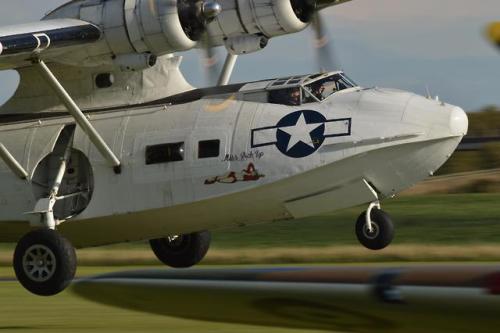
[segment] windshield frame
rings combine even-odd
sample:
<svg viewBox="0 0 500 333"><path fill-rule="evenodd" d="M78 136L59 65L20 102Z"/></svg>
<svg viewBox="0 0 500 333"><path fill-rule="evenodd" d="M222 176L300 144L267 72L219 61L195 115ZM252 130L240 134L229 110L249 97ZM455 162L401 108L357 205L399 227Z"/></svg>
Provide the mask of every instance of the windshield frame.
<svg viewBox="0 0 500 333"><path fill-rule="evenodd" d="M313 103L322 103L331 96L341 92L357 91L362 88L360 87L342 71L331 71L333 72L311 74L300 76L292 76L284 78L280 78L270 81L265 89L270 95L273 91L299 89L300 93L300 98L299 105ZM339 80L331 80L330 82L334 82L338 88L338 81L343 80L345 85L349 85L349 87L333 92L321 99L311 90L308 87L319 81L333 77L335 76L341 76ZM274 104L295 105L297 104L281 103L272 103ZM305 99L309 99L307 103Z"/></svg>
<svg viewBox="0 0 500 333"><path fill-rule="evenodd" d="M323 75L318 76L313 79L308 78L304 80L301 84L302 90L306 92L310 96L318 102L321 103L327 99L331 96L341 92L353 91L354 90L359 90L361 87L358 85L343 72L341 71L326 73ZM339 80L335 80L336 86L337 84L337 89L333 92L329 94L321 99L312 92L312 89L308 88L316 83L329 78L336 77L334 76L339 76L340 78ZM338 89L338 82L341 80L345 81L343 83L350 86L343 89ZM330 81L334 83L334 80Z"/></svg>

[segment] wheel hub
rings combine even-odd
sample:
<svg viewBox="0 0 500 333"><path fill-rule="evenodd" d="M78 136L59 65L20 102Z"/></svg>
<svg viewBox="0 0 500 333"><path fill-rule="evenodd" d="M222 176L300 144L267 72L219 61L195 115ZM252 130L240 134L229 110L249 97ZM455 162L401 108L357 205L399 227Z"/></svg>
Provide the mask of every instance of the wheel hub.
<svg viewBox="0 0 500 333"><path fill-rule="evenodd" d="M371 240L376 239L379 235L380 231L378 225L372 221L371 225L371 229L373 230L370 231L368 226L366 224L363 229L363 234L366 238Z"/></svg>
<svg viewBox="0 0 500 333"><path fill-rule="evenodd" d="M49 280L54 274L56 270L56 259L54 254L52 250L46 246L41 244L37 244L30 247L25 253L23 257L23 269L26 275L32 280L36 282L44 282Z"/></svg>
<svg viewBox="0 0 500 333"><path fill-rule="evenodd" d="M183 242L183 237L181 236L177 236L178 235L174 236L170 236L167 238L169 243L169 246L173 248L177 248L181 246Z"/></svg>

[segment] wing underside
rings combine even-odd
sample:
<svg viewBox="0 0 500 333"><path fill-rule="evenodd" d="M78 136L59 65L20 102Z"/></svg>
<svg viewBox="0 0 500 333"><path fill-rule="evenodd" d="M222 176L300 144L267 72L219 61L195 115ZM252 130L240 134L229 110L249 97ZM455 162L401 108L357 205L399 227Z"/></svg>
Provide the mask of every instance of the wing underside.
<svg viewBox="0 0 500 333"><path fill-rule="evenodd" d="M179 271L164 270L117 273L79 281L73 286L73 291L87 299L123 308L169 316L211 321L321 330L339 332L450 333L463 332L497 332L500 322L499 269L494 266L437 266L375 267L355 266L310 268L210 269Z"/></svg>
<svg viewBox="0 0 500 333"><path fill-rule="evenodd" d="M57 19L55 20L42 21L32 24L28 24L3 27L0 28L0 69L12 69L29 65L34 58L40 58L49 61L54 60L63 54L76 51L77 49L82 48L89 43L93 43L101 39L102 33L100 29L96 26L87 22L73 19Z"/></svg>

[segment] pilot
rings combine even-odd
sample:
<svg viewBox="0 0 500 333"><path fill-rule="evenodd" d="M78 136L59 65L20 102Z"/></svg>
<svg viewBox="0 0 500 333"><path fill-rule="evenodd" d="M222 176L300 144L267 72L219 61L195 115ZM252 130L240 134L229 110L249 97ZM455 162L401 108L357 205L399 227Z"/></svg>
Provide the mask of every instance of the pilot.
<svg viewBox="0 0 500 333"><path fill-rule="evenodd" d="M291 89L290 90L289 101L289 105L300 105L300 89L298 88L293 88Z"/></svg>
<svg viewBox="0 0 500 333"><path fill-rule="evenodd" d="M317 97L320 101L324 99L323 92L324 94L325 88L325 87L323 83L320 83L320 84L313 87L313 89L312 93L313 93L315 97Z"/></svg>

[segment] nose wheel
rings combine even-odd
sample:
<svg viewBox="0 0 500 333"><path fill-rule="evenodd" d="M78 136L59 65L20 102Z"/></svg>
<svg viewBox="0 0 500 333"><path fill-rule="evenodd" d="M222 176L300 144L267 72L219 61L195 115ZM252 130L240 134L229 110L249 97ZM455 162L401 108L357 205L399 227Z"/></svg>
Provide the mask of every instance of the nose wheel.
<svg viewBox="0 0 500 333"><path fill-rule="evenodd" d="M166 265L175 268L187 268L198 264L206 255L209 249L211 238L211 234L207 231L203 231L190 234L180 235L157 239L150 240L150 245L157 258Z"/></svg>
<svg viewBox="0 0 500 333"><path fill-rule="evenodd" d="M394 227L391 218L387 213L380 209L379 202L375 202L370 204L369 208L358 217L356 224L356 234L360 243L367 248L373 250L381 250L388 246L392 241L394 237Z"/></svg>
<svg viewBox="0 0 500 333"><path fill-rule="evenodd" d="M77 264L75 250L68 240L63 237L56 231L49 229L40 229L28 233L19 241L15 249L13 266L17 277L19 281L26 289L34 294L42 296L49 296L57 294L65 289L74 278Z"/></svg>

